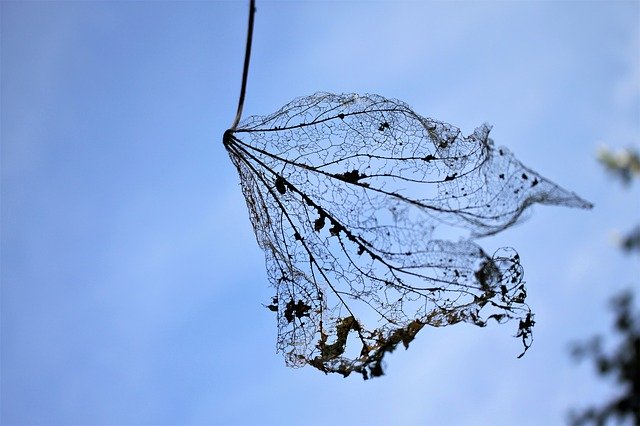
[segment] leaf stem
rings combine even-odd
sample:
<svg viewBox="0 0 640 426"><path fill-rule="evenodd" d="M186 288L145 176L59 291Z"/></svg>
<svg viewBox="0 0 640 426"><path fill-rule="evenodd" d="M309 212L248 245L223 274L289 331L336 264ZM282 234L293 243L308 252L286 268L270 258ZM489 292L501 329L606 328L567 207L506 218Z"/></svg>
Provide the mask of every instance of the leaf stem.
<svg viewBox="0 0 640 426"><path fill-rule="evenodd" d="M245 96L248 73L250 60L252 40L254 19L256 9L255 6L255 0L250 0L249 9L249 14L247 38L242 80L237 112L236 116L230 130L235 130L241 118Z"/></svg>

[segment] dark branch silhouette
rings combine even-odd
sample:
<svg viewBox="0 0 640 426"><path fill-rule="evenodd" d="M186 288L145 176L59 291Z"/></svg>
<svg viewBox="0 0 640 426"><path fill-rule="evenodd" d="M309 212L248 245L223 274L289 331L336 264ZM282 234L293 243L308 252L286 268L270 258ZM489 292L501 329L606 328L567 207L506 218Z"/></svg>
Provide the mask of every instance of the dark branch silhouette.
<svg viewBox="0 0 640 426"><path fill-rule="evenodd" d="M473 239L497 233L517 222L526 208L535 203L590 208L590 204L522 165L506 148L495 148L485 124L466 137L454 126L416 114L405 103L373 95L319 93L294 100L270 116L252 116L224 133L224 145L238 171L258 243L265 252L269 278L277 292L268 308L278 314L278 349L285 353L287 364L295 367L309 364L325 372L337 372L346 376L355 371L367 378L383 374L382 358L401 344L406 348L425 324L436 327L465 322L484 327L491 318L499 323L516 320L525 352L531 344L534 319L528 306L519 255L507 247L489 256Z"/></svg>

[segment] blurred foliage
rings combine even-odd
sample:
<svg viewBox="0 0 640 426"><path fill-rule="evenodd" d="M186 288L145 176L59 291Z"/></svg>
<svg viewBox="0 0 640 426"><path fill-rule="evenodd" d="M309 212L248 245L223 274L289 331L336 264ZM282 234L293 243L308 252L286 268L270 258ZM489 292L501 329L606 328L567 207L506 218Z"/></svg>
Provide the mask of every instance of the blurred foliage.
<svg viewBox="0 0 640 426"><path fill-rule="evenodd" d="M604 378L613 378L618 386L618 394L607 402L580 410L573 410L569 417L569 423L576 426L590 424L603 425L614 419L620 423L626 420L640 426L640 311L634 304L634 291L627 290L613 297L611 306L615 314L614 333L619 339L618 345L607 353L603 348L602 336L596 336L572 347L572 356L579 361L586 358L591 359L598 374ZM598 159L610 173L622 180L623 184L630 185L634 178L640 177L640 155L634 149L626 149L614 154L606 148L599 151ZM622 250L629 253L634 252L640 254L640 225L638 225L621 239L620 244Z"/></svg>
<svg viewBox="0 0 640 426"><path fill-rule="evenodd" d="M572 355L578 360L590 357L595 365L598 374L604 377L613 378L622 392L607 402L599 406L593 406L570 414L570 425L582 425L589 424L604 425L610 419L615 419L619 421L630 420L636 425L640 425L640 312L634 309L633 292L628 290L613 298L611 304L616 316L614 327L614 331L621 339L618 345L608 355L602 347L602 336L597 336L572 348Z"/></svg>
<svg viewBox="0 0 640 426"><path fill-rule="evenodd" d="M598 160L603 164L607 171L623 181L624 185L629 185L632 181L634 177L640 176L640 154L634 149L627 148L615 153L608 149L603 147L598 151Z"/></svg>
<svg viewBox="0 0 640 426"><path fill-rule="evenodd" d="M620 244L623 250L627 252L633 252L640 253L640 225L636 225L636 226L633 230L629 232L621 239Z"/></svg>

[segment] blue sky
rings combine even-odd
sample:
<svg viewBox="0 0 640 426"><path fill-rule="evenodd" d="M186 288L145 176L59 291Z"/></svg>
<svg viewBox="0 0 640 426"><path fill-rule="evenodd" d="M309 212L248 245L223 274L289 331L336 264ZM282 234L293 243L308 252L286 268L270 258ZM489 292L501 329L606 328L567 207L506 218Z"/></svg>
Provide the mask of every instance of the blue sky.
<svg viewBox="0 0 640 426"><path fill-rule="evenodd" d="M615 250L613 234L627 230L640 219L639 188L624 189L604 173L594 158L599 145L640 147L640 3L626 2L259 2L245 115L271 113L293 98L319 91L373 93L403 100L421 114L454 124L467 134L484 121L493 124L492 138L508 148L526 165L596 204L591 212L538 206L526 222L479 243L489 252L506 245L518 249L525 268L529 304L536 313L535 344L521 360L513 323L481 329L466 325L423 330L407 351L399 350L387 359L387 375L373 381L324 375L311 368L289 369L275 352L276 324L272 313L263 307L273 293L265 277L264 256L256 244L236 173L220 141L235 114L245 42L246 6L245 2L1 2L1 290L1 424L137 425L156 424L288 425L303 424L562 425L567 408L603 398L613 391L594 377L588 365L576 366L568 356L568 343L610 329L606 300L616 290L640 283L639 261Z"/></svg>

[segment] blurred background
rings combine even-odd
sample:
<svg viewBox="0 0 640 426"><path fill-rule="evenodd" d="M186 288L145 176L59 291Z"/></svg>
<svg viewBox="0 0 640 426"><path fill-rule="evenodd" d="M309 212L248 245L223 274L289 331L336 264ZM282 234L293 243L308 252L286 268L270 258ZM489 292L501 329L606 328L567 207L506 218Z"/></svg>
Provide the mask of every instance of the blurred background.
<svg viewBox="0 0 640 426"><path fill-rule="evenodd" d="M319 91L373 93L406 101L417 113L453 124L467 134L484 122L492 123L495 144L507 146L527 166L596 204L592 211L537 206L526 222L479 242L489 253L502 246L516 247L524 264L529 304L535 313L534 344L521 360L516 323L479 328L469 325L424 329L411 344L387 357L386 376L365 382L359 377L326 376L313 368L289 369L276 351L275 315L264 307L274 293L267 280L263 255L256 243L237 174L222 145L222 134L235 117L243 60L248 6L244 1L206 2L1 2L1 423L7 425L205 425L391 424L408 425L564 425L569 410L610 398L618 389L595 375L589 363L576 364L570 355L571 344L597 333L609 334L613 317L606 304L610 297L625 288L639 288L639 257L619 251L616 242L640 220L640 186L619 184L597 161L598 148L640 148L640 2L381 2L258 2L245 116L270 114L292 99Z"/></svg>

